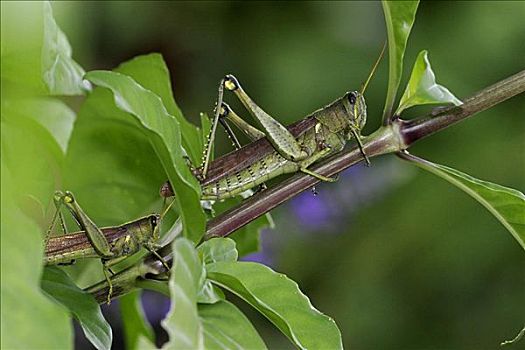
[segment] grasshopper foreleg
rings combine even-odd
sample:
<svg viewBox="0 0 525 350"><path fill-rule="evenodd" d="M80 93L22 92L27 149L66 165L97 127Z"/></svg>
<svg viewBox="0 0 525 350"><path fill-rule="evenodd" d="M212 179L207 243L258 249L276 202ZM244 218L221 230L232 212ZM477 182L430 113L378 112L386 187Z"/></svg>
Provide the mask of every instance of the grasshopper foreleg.
<svg viewBox="0 0 525 350"><path fill-rule="evenodd" d="M355 138L359 149L365 161L365 163L368 167L371 164L369 159L366 153L365 153L361 138L361 137L352 127L351 131Z"/></svg>

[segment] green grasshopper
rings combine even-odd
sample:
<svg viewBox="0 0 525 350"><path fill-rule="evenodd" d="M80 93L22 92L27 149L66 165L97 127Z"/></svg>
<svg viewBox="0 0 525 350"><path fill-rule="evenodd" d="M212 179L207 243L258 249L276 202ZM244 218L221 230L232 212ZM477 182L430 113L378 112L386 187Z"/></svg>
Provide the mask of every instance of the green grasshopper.
<svg viewBox="0 0 525 350"><path fill-rule="evenodd" d="M100 258L102 262L104 275L109 285L108 304L110 303L111 295L113 290L110 275L110 267L134 254L144 247L158 258L168 270L170 270L164 259L155 251L161 247L155 243L159 240L159 228L160 216L156 213L119 226L98 228L82 209L71 192L56 191L54 198L56 209L54 217L45 237L45 250L44 265L65 265L74 263L75 259L86 258ZM61 210L62 205L66 207L82 231L51 237L52 232L57 220L60 219L63 232L67 232Z"/></svg>
<svg viewBox="0 0 525 350"><path fill-rule="evenodd" d="M247 190L263 186L265 182L282 174L300 172L310 175L322 181L334 182L335 178L329 178L310 170L309 166L316 162L342 150L348 141L355 140L368 166L370 161L363 150L361 131L367 120L365 100L363 94L384 52L384 47L361 91L348 92L338 99L288 127L284 126L268 114L251 99L234 76L228 75L220 81L219 94L215 115L205 149L201 166L197 168L190 166L194 174L201 183L203 200L220 200L236 196ZM224 127L233 143L236 150L211 162L211 145L214 141L216 129L219 122ZM254 118L264 132L252 126L236 114L223 100L223 89L233 92ZM249 137L252 142L241 147L228 122L232 123ZM160 192L163 197L173 197L174 193L169 181L162 185Z"/></svg>

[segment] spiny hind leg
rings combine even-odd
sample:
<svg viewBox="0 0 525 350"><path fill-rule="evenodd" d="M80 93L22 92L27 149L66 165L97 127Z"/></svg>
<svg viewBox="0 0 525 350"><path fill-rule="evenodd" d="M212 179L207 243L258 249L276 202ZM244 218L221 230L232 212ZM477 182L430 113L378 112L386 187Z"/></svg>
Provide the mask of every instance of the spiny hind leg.
<svg viewBox="0 0 525 350"><path fill-rule="evenodd" d="M251 141L255 141L266 136L265 133L254 127L247 122L234 112L227 104L223 102L221 107L220 116L220 121L229 135L233 135L232 139L236 137L228 123L230 121L248 137ZM240 144L237 140L236 148L240 148Z"/></svg>
<svg viewBox="0 0 525 350"><path fill-rule="evenodd" d="M63 214L61 211L62 204L61 198L64 193L60 191L56 191L53 200L55 208L55 212L52 219L51 223L49 226L44 238L44 247L46 246L52 234L57 221L59 220L63 235L68 233Z"/></svg>
<svg viewBox="0 0 525 350"><path fill-rule="evenodd" d="M113 255L110 244L100 229L84 211L77 202L74 196L69 190L63 193L58 191L56 200L62 202L77 221L82 230L84 230L87 237L97 254L103 258L111 258Z"/></svg>
<svg viewBox="0 0 525 350"><path fill-rule="evenodd" d="M211 127L207 139L206 144L204 148L202 161L200 167L198 168L199 174L195 176L205 180L211 159L212 146L215 140L216 130L219 123L221 123L236 150L242 147L237 137L229 125L227 120L231 121L253 141L266 136L265 134L245 121L234 112L231 109L227 104L223 102L224 90L226 82L226 78L220 80L218 91L218 96Z"/></svg>
<svg viewBox="0 0 525 350"><path fill-rule="evenodd" d="M232 75L228 75L223 79L224 83L224 87L228 90L234 92L239 99L256 120L261 127L263 132L280 155L289 160L294 161L300 161L306 159L309 155L301 146L287 128L280 123L268 114L251 99L242 88L236 78Z"/></svg>
<svg viewBox="0 0 525 350"><path fill-rule="evenodd" d="M240 149L241 145L237 137L228 122L230 121L248 137L252 142L257 140L266 136L263 132L256 128L251 125L235 113L227 104L223 102L222 107L221 113L219 121L225 130L233 145L236 150ZM262 191L268 188L265 183L261 183L258 187L254 192L255 193Z"/></svg>

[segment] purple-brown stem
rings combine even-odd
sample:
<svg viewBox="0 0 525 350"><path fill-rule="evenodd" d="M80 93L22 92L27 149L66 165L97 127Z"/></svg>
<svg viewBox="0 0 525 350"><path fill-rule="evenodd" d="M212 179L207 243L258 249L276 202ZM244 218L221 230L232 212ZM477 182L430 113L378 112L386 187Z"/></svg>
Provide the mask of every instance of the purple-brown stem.
<svg viewBox="0 0 525 350"><path fill-rule="evenodd" d="M364 140L364 149L369 157L377 156L382 154L398 152L411 146L414 142L431 135L471 116L504 101L525 91L525 69L478 92L465 100L461 106L454 106L443 110L437 109L427 115L420 118L408 121L397 119L389 126L383 127ZM275 186L251 197L244 201L239 205L210 220L207 225L206 239L213 237L225 237L294 196L316 184L319 180L310 176L298 173ZM362 157L356 146L334 156L316 166L312 170L325 176L332 176L361 161Z"/></svg>
<svg viewBox="0 0 525 350"><path fill-rule="evenodd" d="M363 148L369 157L390 153L397 153L410 147L414 142L431 135L471 116L504 101L525 91L525 70L492 85L465 99L463 105L446 108L437 108L423 117L407 121L397 118L390 125L381 127L374 133L363 140ZM225 237L289 199L316 184L319 180L308 175L298 173L276 185L247 199L237 206L208 221L205 240L215 237ZM141 268L137 267L128 269L117 274L115 278L113 298L125 293L137 278L143 278L146 270L151 274L159 275L166 272L158 260L150 256L140 264ZM337 154L311 169L325 176L332 176L363 160L361 153L356 146ZM103 283L88 289L100 301L106 300L107 289ZM171 246L167 245L158 252L167 260L171 260ZM118 284L123 284L127 288L120 288Z"/></svg>

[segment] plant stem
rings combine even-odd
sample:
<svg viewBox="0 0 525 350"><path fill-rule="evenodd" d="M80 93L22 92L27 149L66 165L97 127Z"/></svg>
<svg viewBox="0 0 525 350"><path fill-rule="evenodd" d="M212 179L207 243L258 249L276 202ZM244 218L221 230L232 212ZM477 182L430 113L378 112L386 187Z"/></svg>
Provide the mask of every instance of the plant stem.
<svg viewBox="0 0 525 350"><path fill-rule="evenodd" d="M408 121L397 118L391 124L381 127L363 140L363 148L369 157L377 156L390 153L397 153L410 147L414 142L431 135L471 116L504 101L525 91L525 70L492 85L465 99L463 105L450 107L445 109L438 107L423 117ZM298 173L278 184L247 199L237 206L225 212L210 220L207 225L207 230L204 240L216 237L225 237L294 196L315 185L319 180L308 175ZM145 260L134 266L118 273L112 277L114 293L111 298L115 298L136 287L136 281L149 275L159 275L167 271L158 260L150 255ZM354 147L337 154L316 166L312 170L325 176L331 176L363 160L361 153L355 145ZM106 282L102 282L88 289L100 303L105 301L108 290ZM167 245L158 252L167 261L171 260L171 245Z"/></svg>
<svg viewBox="0 0 525 350"><path fill-rule="evenodd" d="M417 119L408 121L397 119L389 126L382 127L364 140L364 151L371 157L400 151L408 148L416 141L433 134L525 91L525 70L514 75L482 90L465 100L463 104L445 109L435 109L429 114ZM274 208L285 201L316 184L318 180L310 176L302 174L296 174L272 188L255 195L246 200L239 205L210 220L207 226L206 240L212 237L224 237ZM357 147L353 147L334 156L312 169L314 171L325 176L331 176L363 160Z"/></svg>
<svg viewBox="0 0 525 350"><path fill-rule="evenodd" d="M436 114L432 114L418 119L404 122L402 129L406 145L409 145L418 140L443 129L506 100L525 91L525 69L515 74L480 91L474 95L464 100L462 105L448 108Z"/></svg>

